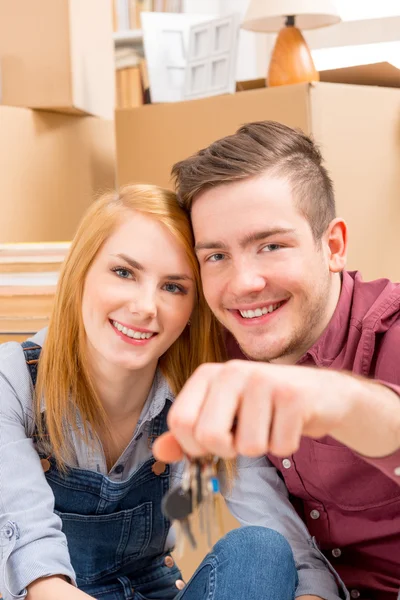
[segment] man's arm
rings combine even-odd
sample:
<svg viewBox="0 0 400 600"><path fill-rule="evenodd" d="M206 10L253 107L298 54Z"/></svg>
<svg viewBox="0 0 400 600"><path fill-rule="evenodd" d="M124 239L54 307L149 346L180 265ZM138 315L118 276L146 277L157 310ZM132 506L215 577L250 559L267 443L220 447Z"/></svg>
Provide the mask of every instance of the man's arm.
<svg viewBox="0 0 400 600"><path fill-rule="evenodd" d="M246 361L230 361L223 364L202 366L190 378L173 404L168 418L171 434L187 454L194 456L211 453L224 458L232 458L239 454L250 456L258 456L269 452L282 457L290 455L297 451L302 436L317 438L328 434L363 456L374 459L391 455L400 449L400 400L395 392L382 384L346 373L325 369L265 364ZM171 440L170 436L167 444L163 439L155 448L160 458Z"/></svg>
<svg viewBox="0 0 400 600"><path fill-rule="evenodd" d="M332 430L331 436L356 451L359 456L377 468L400 485L400 387L392 384L359 379L359 383L363 383L363 392L354 401L347 417L337 428Z"/></svg>

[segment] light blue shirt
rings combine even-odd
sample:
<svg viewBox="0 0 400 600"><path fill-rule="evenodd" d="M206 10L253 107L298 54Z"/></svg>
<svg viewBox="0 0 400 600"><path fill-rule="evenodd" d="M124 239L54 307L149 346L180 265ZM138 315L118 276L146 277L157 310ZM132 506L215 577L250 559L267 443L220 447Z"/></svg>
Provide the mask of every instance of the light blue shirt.
<svg viewBox="0 0 400 600"><path fill-rule="evenodd" d="M54 575L65 575L75 582L75 574L72 568L60 518L54 513L54 496L46 480L39 457L31 438L34 430L33 411L34 390L20 343L10 342L0 346L0 590L5 600L24 598L29 584L39 578ZM225 498L232 513L242 525L263 525L277 530L287 538L293 549L299 576L299 585L296 596L308 594L318 595L327 600L337 600L340 596L329 564L314 542L289 501L287 489L274 468L266 458L248 459L241 457L238 461L237 478L231 491L225 493ZM152 455L147 442L148 433L152 421L163 409L167 398L173 399L172 393L160 371L158 370L131 441L111 470L107 471L105 456L100 446L97 451L86 445L80 436L71 431L74 455L69 466L97 471L116 481L127 479ZM177 463L171 467L171 486L176 485L181 480L183 464ZM43 330L30 340L43 346L47 330ZM166 543L166 550L172 549L176 538L172 527Z"/></svg>

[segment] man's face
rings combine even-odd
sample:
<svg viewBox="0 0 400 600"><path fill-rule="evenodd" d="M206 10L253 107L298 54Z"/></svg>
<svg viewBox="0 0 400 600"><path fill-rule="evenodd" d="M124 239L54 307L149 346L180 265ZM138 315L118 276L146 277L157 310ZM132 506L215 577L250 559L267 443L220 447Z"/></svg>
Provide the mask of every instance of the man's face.
<svg viewBox="0 0 400 600"><path fill-rule="evenodd" d="M331 277L329 267L329 247L323 237L321 244L315 242L309 223L296 206L289 183L284 179L266 174L210 189L204 192L195 200L192 210L192 221L205 296L210 307L218 319L234 336L245 354L254 360L294 363L318 339L330 318L329 308L331 288Z"/></svg>

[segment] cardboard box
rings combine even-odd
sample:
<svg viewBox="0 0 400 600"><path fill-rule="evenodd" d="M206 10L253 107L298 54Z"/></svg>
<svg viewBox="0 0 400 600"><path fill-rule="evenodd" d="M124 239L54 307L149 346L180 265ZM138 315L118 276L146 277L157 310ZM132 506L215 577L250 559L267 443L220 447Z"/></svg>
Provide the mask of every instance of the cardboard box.
<svg viewBox="0 0 400 600"><path fill-rule="evenodd" d="M113 119L115 93L114 52L112 32L112 6L110 0L11 0L0 0L0 59L1 103L10 106L19 106L99 116L108 119Z"/></svg>
<svg viewBox="0 0 400 600"><path fill-rule="evenodd" d="M341 83L363 85L387 87L400 87L400 69L388 62L380 62L378 63L364 64L319 71L320 78L320 82ZM236 92L247 91L266 87L266 81L264 77L259 79L237 82L236 88Z"/></svg>
<svg viewBox="0 0 400 600"><path fill-rule="evenodd" d="M324 82L339 83L346 83L351 84L390 87L400 87L400 69L388 62L383 62L379 63L367 64L320 71L320 80Z"/></svg>
<svg viewBox="0 0 400 600"><path fill-rule="evenodd" d="M117 159L117 178L119 184L142 181L172 187L170 172L173 163L190 155L219 138L232 133L243 123L269 119L281 122L311 134L320 146L335 185L338 214L345 218L349 224L350 240L348 268L360 268L365 278L387 276L400 281L399 240L400 214L400 89L327 83L318 83L259 89L222 96L173 104L151 105L116 113Z"/></svg>
<svg viewBox="0 0 400 600"><path fill-rule="evenodd" d="M93 117L81 117L20 108L0 106L0 170L1 174L0 189L0 242L67 241L71 239L84 211L97 193L115 186L115 150L113 122Z"/></svg>

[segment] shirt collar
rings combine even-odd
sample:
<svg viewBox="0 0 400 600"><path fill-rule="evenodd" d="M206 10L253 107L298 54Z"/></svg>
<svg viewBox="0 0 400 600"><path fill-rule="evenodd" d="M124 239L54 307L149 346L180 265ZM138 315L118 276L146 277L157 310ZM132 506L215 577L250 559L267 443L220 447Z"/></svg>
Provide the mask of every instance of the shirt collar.
<svg viewBox="0 0 400 600"><path fill-rule="evenodd" d="M310 349L301 357L297 363L298 365L312 362L319 367L329 367L346 344L348 331L348 327L351 316L351 312L354 287L354 279L353 274L343 270L340 297L334 313L328 325L323 333Z"/></svg>
<svg viewBox="0 0 400 600"><path fill-rule="evenodd" d="M138 425L148 421L152 421L157 416L161 413L165 406L167 400L172 402L174 398L166 379L158 367L148 396L139 418Z"/></svg>

